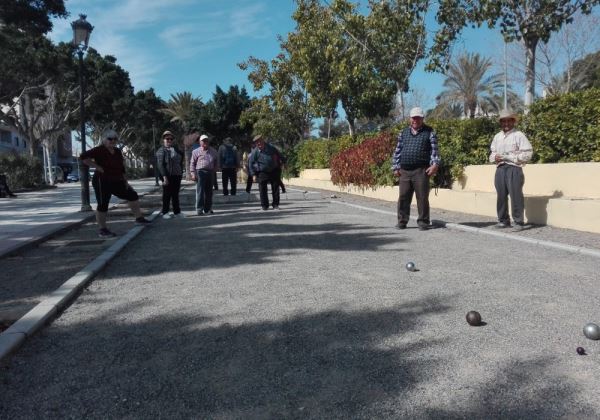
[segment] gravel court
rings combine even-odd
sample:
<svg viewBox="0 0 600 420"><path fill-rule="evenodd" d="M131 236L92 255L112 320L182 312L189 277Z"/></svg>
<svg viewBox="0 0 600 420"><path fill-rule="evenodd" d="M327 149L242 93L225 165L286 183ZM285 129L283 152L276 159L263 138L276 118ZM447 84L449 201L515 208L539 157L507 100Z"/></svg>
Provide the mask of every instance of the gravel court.
<svg viewBox="0 0 600 420"><path fill-rule="evenodd" d="M448 229L396 231L390 216L332 204L317 195L302 201L302 193L289 193L281 211L261 212L255 203L215 207L215 215L157 222L127 247L58 320L26 344L2 372L1 417L172 418L222 418L523 417L599 417L600 345L582 337L582 326L598 317L597 277L600 261L596 258ZM473 329L463 320L467 310L479 310L487 325ZM411 259L420 271L409 274L403 266ZM582 344L590 355L577 357L574 349Z"/></svg>

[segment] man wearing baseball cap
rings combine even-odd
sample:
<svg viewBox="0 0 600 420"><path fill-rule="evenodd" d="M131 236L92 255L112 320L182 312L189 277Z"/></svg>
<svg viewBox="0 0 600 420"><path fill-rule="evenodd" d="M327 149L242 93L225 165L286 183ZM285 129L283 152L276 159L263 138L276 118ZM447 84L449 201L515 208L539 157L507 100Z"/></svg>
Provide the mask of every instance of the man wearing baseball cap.
<svg viewBox="0 0 600 420"><path fill-rule="evenodd" d="M396 226L399 229L405 229L409 220L410 210L413 194L416 195L418 214L417 224L420 230L427 230L430 226L429 185L429 178L437 173L441 161L438 151L437 136L432 128L424 124L424 114L422 108L416 107L410 110L410 125L400 132L393 157L392 169L395 176L399 177L399 196L397 212L398 222Z"/></svg>
<svg viewBox="0 0 600 420"><path fill-rule="evenodd" d="M135 217L136 224L142 225L151 224L143 215L140 209L138 193L126 181L124 159L121 150L117 147L118 135L116 131L111 129L103 131L102 144L81 154L80 158L83 164L96 169L92 181L92 185L94 189L97 203L96 218L97 222L100 227L99 234L100 238L109 238L117 235L107 228L107 214L110 199L112 195L127 201Z"/></svg>
<svg viewBox="0 0 600 420"><path fill-rule="evenodd" d="M200 147L193 150L190 165L190 173L192 180L196 181L196 211L197 215L210 214L215 213L212 209L213 188L213 179L218 168L218 155L216 150L210 146L210 141L208 136L204 134L199 137Z"/></svg>
<svg viewBox="0 0 600 420"><path fill-rule="evenodd" d="M523 167L532 157L533 152L532 147L524 133L515 129L518 115L508 110L502 110L499 115L499 120L502 130L495 135L491 143L489 161L497 166L494 183L497 193L497 202L498 228L507 228L511 226L508 208L508 199L510 196L511 209L515 230L521 230L524 226L524 199L523 190L524 180Z"/></svg>

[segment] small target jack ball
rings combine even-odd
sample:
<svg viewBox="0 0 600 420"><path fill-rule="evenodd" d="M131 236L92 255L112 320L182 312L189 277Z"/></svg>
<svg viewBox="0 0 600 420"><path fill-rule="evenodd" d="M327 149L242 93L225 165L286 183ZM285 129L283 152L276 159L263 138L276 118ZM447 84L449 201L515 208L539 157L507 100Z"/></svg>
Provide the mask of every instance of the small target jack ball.
<svg viewBox="0 0 600 420"><path fill-rule="evenodd" d="M414 262L410 262L406 263L406 268L407 270L412 272L416 271L416 266Z"/></svg>
<svg viewBox="0 0 600 420"><path fill-rule="evenodd" d="M586 337L591 340L600 340L600 328L597 324L591 323L589 323L584 326L583 332Z"/></svg>
<svg viewBox="0 0 600 420"><path fill-rule="evenodd" d="M586 355L586 352L584 348L582 347L577 347L576 351L578 353L576 354L582 355Z"/></svg>
<svg viewBox="0 0 600 420"><path fill-rule="evenodd" d="M482 319L480 314L476 311L471 311L467 313L466 318L467 323L472 326L477 326L481 325L481 323Z"/></svg>

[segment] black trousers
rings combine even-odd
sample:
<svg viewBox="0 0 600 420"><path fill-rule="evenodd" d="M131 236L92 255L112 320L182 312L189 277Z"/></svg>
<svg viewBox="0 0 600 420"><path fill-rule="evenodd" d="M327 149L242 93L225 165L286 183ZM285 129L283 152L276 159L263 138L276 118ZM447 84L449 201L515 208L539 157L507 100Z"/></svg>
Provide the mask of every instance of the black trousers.
<svg viewBox="0 0 600 420"><path fill-rule="evenodd" d="M166 186L163 182L162 191L162 213L165 214L169 212L171 202L174 214L178 214L181 212L179 198L180 187L181 187L182 176L167 176L168 182Z"/></svg>
<svg viewBox="0 0 600 420"><path fill-rule="evenodd" d="M275 174L267 172L260 172L257 177L257 181L259 185L259 190L261 203L261 207L265 209L269 208L268 185L272 186L271 187L272 195L272 203L273 207L278 207L280 202L279 183L279 179Z"/></svg>
<svg viewBox="0 0 600 420"><path fill-rule="evenodd" d="M417 221L419 226L425 226L430 224L429 188L429 177L426 173L426 168L418 168L413 170L408 170L400 169L399 188L399 195L397 215L399 225L407 225L410 215L410 208L413 196L416 195L418 213L418 217Z"/></svg>
<svg viewBox="0 0 600 420"><path fill-rule="evenodd" d="M253 183L253 176L249 175L248 174L246 185L246 192L249 193L250 193Z"/></svg>
<svg viewBox="0 0 600 420"><path fill-rule="evenodd" d="M286 192L285 186L282 181L282 169L280 168L276 168L273 172L274 176L277 177L278 187L282 188L281 189L281 192L284 193Z"/></svg>
<svg viewBox="0 0 600 420"><path fill-rule="evenodd" d="M222 183L223 195L229 195L229 183L231 186L231 195L236 195L237 187L237 168L222 168Z"/></svg>

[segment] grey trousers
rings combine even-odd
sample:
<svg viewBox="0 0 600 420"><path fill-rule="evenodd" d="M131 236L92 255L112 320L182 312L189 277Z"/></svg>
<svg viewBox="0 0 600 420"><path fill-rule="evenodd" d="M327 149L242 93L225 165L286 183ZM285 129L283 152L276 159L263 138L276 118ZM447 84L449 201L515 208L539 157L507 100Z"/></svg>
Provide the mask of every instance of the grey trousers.
<svg viewBox="0 0 600 420"><path fill-rule="evenodd" d="M418 214L417 222L419 226L425 226L430 224L429 185L429 177L426 173L426 168L417 168L419 169L409 170L400 169L399 188L399 197L397 209L398 224L405 225L409 222L410 210L413 194L416 195Z"/></svg>
<svg viewBox="0 0 600 420"><path fill-rule="evenodd" d="M504 164L497 167L495 175L495 186L497 193L497 213L499 222L509 224L510 220L508 209L508 199L510 195L512 217L515 224L524 224L524 197L523 193L524 177L522 168L512 165Z"/></svg>

